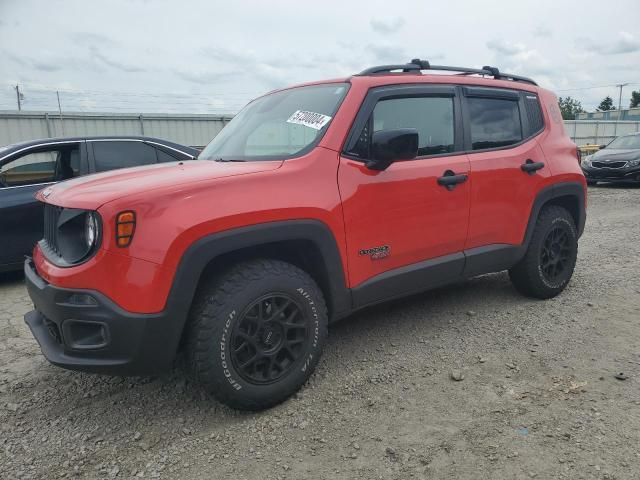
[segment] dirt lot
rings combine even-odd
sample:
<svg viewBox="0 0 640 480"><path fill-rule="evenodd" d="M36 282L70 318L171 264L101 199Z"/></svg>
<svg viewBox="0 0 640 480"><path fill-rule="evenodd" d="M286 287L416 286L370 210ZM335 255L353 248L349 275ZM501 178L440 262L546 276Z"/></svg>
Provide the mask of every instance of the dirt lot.
<svg viewBox="0 0 640 480"><path fill-rule="evenodd" d="M573 282L560 297L546 302L522 298L511 287L506 274L491 275L360 313L334 326L319 369L299 395L279 407L260 414L241 414L220 406L188 381L180 370L161 378L111 378L67 372L47 364L21 318L30 305L20 277L4 277L0 282L0 478L116 477L237 479L404 478L578 478L623 479L640 477L640 189L590 188L588 221ZM457 370L465 379L452 381L451 372ZM623 371L627 380L614 378Z"/></svg>

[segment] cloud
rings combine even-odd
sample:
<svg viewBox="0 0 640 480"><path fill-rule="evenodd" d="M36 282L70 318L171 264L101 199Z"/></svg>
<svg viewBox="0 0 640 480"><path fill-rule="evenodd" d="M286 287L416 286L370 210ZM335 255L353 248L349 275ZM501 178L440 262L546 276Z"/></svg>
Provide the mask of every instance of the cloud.
<svg viewBox="0 0 640 480"><path fill-rule="evenodd" d="M115 44L114 40L105 35L99 34L92 32L77 32L70 35L73 42L77 43L92 44Z"/></svg>
<svg viewBox="0 0 640 480"><path fill-rule="evenodd" d="M405 20L400 17L393 17L385 20L379 19L371 19L370 24L371 28L376 32L382 34L390 34L395 33L405 24Z"/></svg>
<svg viewBox="0 0 640 480"><path fill-rule="evenodd" d="M539 25L532 31L532 35L535 37L552 37L553 35L553 30L547 26L543 24Z"/></svg>
<svg viewBox="0 0 640 480"><path fill-rule="evenodd" d="M521 43L517 43L506 40L498 39L494 39L487 42L487 48L496 52L503 55L515 55L521 53L526 50L526 46Z"/></svg>
<svg viewBox="0 0 640 480"><path fill-rule="evenodd" d="M513 74L530 75L532 74L550 76L554 73L551 63L547 56L543 55L536 49L527 47L525 44L501 39L495 39L487 42L487 47L494 52L498 68Z"/></svg>
<svg viewBox="0 0 640 480"><path fill-rule="evenodd" d="M141 67L137 65L127 64L127 63L114 60L101 52L96 46L90 46L90 52L93 58L97 59L104 64L117 70L128 73L136 73L146 71L146 69Z"/></svg>
<svg viewBox="0 0 640 480"><path fill-rule="evenodd" d="M54 62L49 62L35 59L31 61L31 66L36 70L46 72L55 72L60 70L64 67L60 63L53 61Z"/></svg>
<svg viewBox="0 0 640 480"><path fill-rule="evenodd" d="M193 83L209 85L213 84L222 80L228 79L233 76L241 74L241 71L232 71L216 69L210 69L206 70L178 70L175 72L180 78Z"/></svg>
<svg viewBox="0 0 640 480"><path fill-rule="evenodd" d="M601 54L609 54L613 55L631 53L640 51L640 40L630 33L623 31L618 33L618 37L614 42L608 43L598 43L591 41L587 41L587 46L593 50Z"/></svg>
<svg viewBox="0 0 640 480"><path fill-rule="evenodd" d="M4 50L4 54L18 65L41 72L55 72L62 69L66 66L55 60L49 59L46 60L37 58L32 58L24 55L20 56L16 55ZM50 58L48 54L46 58Z"/></svg>
<svg viewBox="0 0 640 480"><path fill-rule="evenodd" d="M235 50L219 47L205 47L200 49L209 66L206 70L186 71L177 72L178 76L191 82L205 84L223 80L230 80L235 76L243 75L243 73L250 69L252 78L258 81L268 89L278 88L291 83L289 72L292 67L301 67L303 62L299 62L292 56L283 55L272 58L263 58L253 51L240 49ZM312 66L308 61L306 66Z"/></svg>
<svg viewBox="0 0 640 480"><path fill-rule="evenodd" d="M390 63L395 64L400 63L404 63L410 60L409 56L403 47L396 45L370 44L366 46L366 51L372 55L375 62L382 63Z"/></svg>

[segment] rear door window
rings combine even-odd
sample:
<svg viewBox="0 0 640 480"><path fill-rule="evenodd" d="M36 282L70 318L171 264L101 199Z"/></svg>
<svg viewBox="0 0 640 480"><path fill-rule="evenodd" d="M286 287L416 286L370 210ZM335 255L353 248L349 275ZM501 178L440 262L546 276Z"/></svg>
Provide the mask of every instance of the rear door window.
<svg viewBox="0 0 640 480"><path fill-rule="evenodd" d="M93 146L95 169L96 173L115 169L131 167L154 164L157 163L156 149L140 141L92 141Z"/></svg>
<svg viewBox="0 0 640 480"><path fill-rule="evenodd" d="M469 97L467 103L469 114L471 142L473 150L478 150L505 147L523 141L523 135L518 100L495 98Z"/></svg>

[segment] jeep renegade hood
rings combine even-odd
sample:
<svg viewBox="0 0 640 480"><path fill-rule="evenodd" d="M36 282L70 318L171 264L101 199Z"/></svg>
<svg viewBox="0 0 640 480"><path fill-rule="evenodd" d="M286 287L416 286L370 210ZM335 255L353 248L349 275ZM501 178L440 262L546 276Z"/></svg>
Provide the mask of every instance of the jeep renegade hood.
<svg viewBox="0 0 640 480"><path fill-rule="evenodd" d="M39 200L69 208L96 209L108 202L126 196L186 184L209 181L221 178L274 170L281 166L282 161L222 162L195 160L191 161L175 162L116 170L77 178L48 187L38 192L36 196Z"/></svg>

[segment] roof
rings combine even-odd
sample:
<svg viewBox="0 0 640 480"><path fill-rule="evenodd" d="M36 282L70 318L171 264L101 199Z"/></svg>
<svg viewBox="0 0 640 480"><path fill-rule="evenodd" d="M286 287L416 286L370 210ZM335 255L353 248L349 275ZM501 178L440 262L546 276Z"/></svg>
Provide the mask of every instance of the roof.
<svg viewBox="0 0 640 480"><path fill-rule="evenodd" d="M36 147L40 145L81 142L86 141L115 140L137 140L160 144L170 148L177 149L195 156L200 152L197 149L154 137L123 135L121 136L95 136L73 137L59 137L29 140L0 147L0 156L4 157L8 154L14 153L15 151L30 147Z"/></svg>

